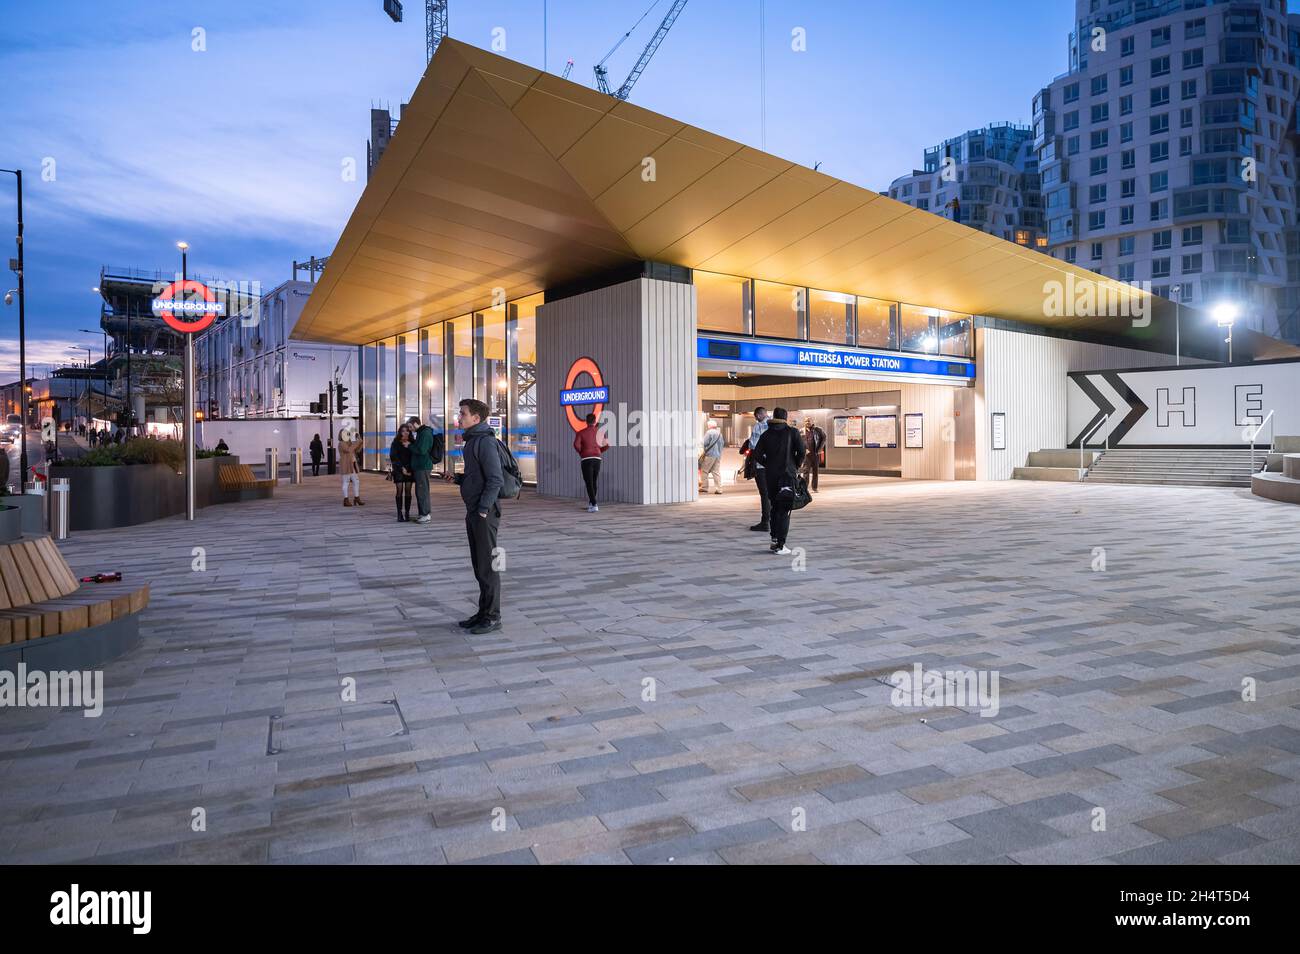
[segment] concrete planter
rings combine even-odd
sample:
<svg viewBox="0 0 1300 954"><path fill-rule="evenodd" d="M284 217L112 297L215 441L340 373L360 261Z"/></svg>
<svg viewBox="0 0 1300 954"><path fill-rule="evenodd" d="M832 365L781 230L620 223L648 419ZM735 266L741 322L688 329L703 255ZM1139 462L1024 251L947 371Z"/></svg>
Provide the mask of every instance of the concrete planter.
<svg viewBox="0 0 1300 954"><path fill-rule="evenodd" d="M70 478L70 527L72 531L107 529L144 523L185 513L185 478L168 466L158 463L95 467L52 467L50 476ZM196 507L232 501L234 497L220 490L217 479L217 467L221 464L239 463L237 456L197 459L195 473Z"/></svg>
<svg viewBox="0 0 1300 954"><path fill-rule="evenodd" d="M40 534L45 532L45 517L46 497L42 494L16 494L0 498L0 504L17 507L21 513L22 532L28 534Z"/></svg>
<svg viewBox="0 0 1300 954"><path fill-rule="evenodd" d="M0 543L12 542L20 539L23 533L22 518L22 511L19 507L10 505L6 502L11 498L0 498Z"/></svg>

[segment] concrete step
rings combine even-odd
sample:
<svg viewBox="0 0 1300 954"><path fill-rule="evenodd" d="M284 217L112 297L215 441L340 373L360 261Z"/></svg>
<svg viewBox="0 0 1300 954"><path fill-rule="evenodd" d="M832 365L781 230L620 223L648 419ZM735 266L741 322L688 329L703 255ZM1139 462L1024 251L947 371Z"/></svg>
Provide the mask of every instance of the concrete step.
<svg viewBox="0 0 1300 954"><path fill-rule="evenodd" d="M1252 481L1247 477L1237 478L1211 479L1148 477L1096 476L1089 474L1085 481L1092 483L1147 485L1192 486L1217 487L1249 487Z"/></svg>
<svg viewBox="0 0 1300 954"><path fill-rule="evenodd" d="M1013 472L1013 479L1045 481L1063 481L1078 482L1083 472L1077 465L1077 459L1075 467L1037 466L1016 467Z"/></svg>
<svg viewBox="0 0 1300 954"><path fill-rule="evenodd" d="M1077 469L1080 465L1081 455L1078 449L1042 449L1029 453L1026 466L1031 467L1064 468L1072 468ZM1099 451L1088 450L1081 454L1084 468L1090 465L1101 455Z"/></svg>

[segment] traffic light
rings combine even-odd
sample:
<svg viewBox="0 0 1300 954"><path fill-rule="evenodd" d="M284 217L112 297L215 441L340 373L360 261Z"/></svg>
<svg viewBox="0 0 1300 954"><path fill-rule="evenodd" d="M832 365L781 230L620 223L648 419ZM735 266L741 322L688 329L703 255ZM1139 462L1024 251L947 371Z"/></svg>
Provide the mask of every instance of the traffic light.
<svg viewBox="0 0 1300 954"><path fill-rule="evenodd" d="M347 409L347 397L349 389L339 382L335 385L336 391L335 412L342 415Z"/></svg>

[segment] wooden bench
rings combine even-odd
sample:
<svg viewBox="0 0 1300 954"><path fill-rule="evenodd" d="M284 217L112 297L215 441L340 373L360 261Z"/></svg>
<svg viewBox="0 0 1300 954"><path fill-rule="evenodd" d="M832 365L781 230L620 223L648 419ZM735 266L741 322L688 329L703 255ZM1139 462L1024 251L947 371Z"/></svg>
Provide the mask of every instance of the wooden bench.
<svg viewBox="0 0 1300 954"><path fill-rule="evenodd" d="M272 478L262 479L256 478L248 464L223 464L218 467L218 478L221 489L227 491L237 491L273 488L277 485L278 481Z"/></svg>
<svg viewBox="0 0 1300 954"><path fill-rule="evenodd" d="M149 602L149 585L126 582L81 584L49 537L26 537L20 540L0 545L0 646L71 633L108 623L142 611Z"/></svg>

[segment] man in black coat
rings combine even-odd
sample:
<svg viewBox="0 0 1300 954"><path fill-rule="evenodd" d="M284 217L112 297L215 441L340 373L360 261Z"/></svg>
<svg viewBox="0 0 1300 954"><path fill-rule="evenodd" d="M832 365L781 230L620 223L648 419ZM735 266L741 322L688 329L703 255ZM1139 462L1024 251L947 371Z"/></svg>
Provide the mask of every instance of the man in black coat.
<svg viewBox="0 0 1300 954"><path fill-rule="evenodd" d="M795 494L795 486L799 468L805 456L804 443L797 430L789 426L786 408L776 407L772 412L770 424L761 436L753 452L756 463L760 466L756 479L766 481L766 487L771 503L771 552L783 555L793 552L785 546Z"/></svg>
<svg viewBox="0 0 1300 954"><path fill-rule="evenodd" d="M485 422L490 410L482 401L466 398L459 402L459 419L465 441L463 447L463 474L445 475L457 484L466 509L466 527L472 566L479 588L478 608L476 613L458 624L477 636L501 630L501 578L497 565L497 536L501 515L498 496L503 484L503 473L494 429Z"/></svg>

